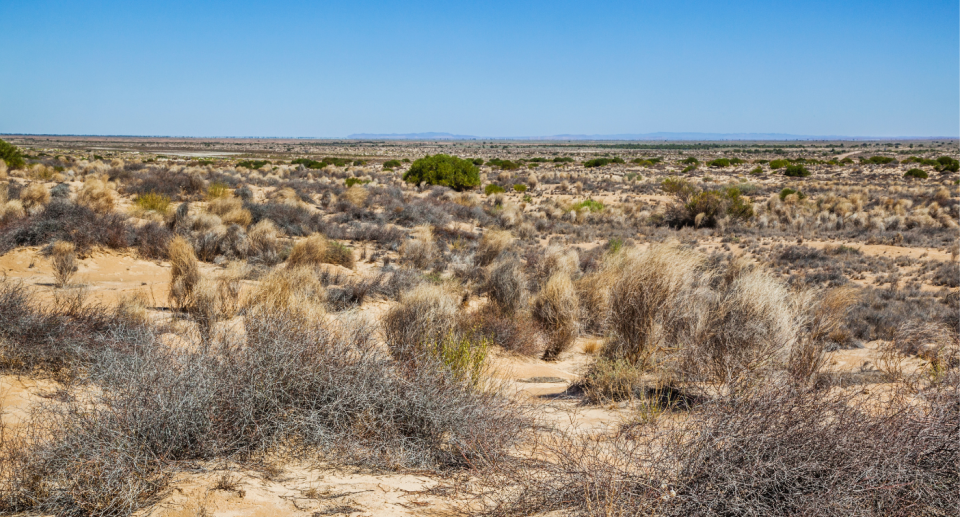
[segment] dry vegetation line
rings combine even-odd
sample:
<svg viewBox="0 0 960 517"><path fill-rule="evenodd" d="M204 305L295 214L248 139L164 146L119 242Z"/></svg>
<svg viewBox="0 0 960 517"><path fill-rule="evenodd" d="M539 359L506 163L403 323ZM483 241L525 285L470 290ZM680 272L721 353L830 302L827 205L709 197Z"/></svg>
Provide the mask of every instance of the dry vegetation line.
<svg viewBox="0 0 960 517"><path fill-rule="evenodd" d="M0 369L55 388L26 398L14 426L0 419L0 511L109 516L156 510L185 479L204 479L196 493L227 492L254 505L248 477L261 477L274 488L290 482L279 473L292 464L358 468L356 480L384 471L429 473L432 496L470 515L950 515L960 504L958 385L960 381L958 199L950 184L960 164L933 147L906 159L894 147L856 163L823 146L734 144L623 149L624 158L594 144L557 149L528 143L511 150L462 144L482 158L369 159L360 143L333 156L268 154L261 159L209 162L126 156L107 161L80 151L28 150L21 166L0 165L0 253L33 245L43 267L4 261L17 277L0 279ZM85 294L105 287L87 279L98 249L133 250L159 272L169 265L168 304L136 294L105 307ZM345 501L322 507L317 490L297 489L317 512L390 511ZM375 149L420 158L432 143ZM504 365L560 374L559 379L513 375ZM585 430L575 426L578 411L592 411L601 424ZM834 364L841 353L864 359L852 368ZM917 166L927 175L904 176L903 167ZM885 258L871 247L904 250Z"/></svg>

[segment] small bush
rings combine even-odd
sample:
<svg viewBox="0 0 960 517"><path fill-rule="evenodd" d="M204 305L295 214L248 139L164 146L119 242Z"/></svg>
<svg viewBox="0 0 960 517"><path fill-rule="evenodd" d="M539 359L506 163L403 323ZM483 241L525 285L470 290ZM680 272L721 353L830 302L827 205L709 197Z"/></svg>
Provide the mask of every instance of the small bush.
<svg viewBox="0 0 960 517"><path fill-rule="evenodd" d="M98 214L87 208L62 199L55 199L35 215L18 219L0 230L0 254L18 246L43 246L58 240L73 242L81 254L96 245L117 249L128 246L128 226L125 217L115 213Z"/></svg>
<svg viewBox="0 0 960 517"><path fill-rule="evenodd" d="M708 162L707 165L711 167L715 167L719 168L728 167L731 165L731 161L726 158L718 158Z"/></svg>
<svg viewBox="0 0 960 517"><path fill-rule="evenodd" d="M806 194L798 190L793 189L788 187L783 188L779 194L779 198L781 201L786 199L789 196L795 194L797 195L798 199L802 200L806 198Z"/></svg>
<svg viewBox="0 0 960 517"><path fill-rule="evenodd" d="M187 310L193 303L193 296L195 288L201 279L198 260L193 248L184 238L177 236L172 239L168 246L168 259L171 264L170 297L175 308L179 310Z"/></svg>
<svg viewBox="0 0 960 517"><path fill-rule="evenodd" d="M907 171L904 175L905 178L913 178L924 179L928 178L928 173L922 169L916 168L912 168Z"/></svg>
<svg viewBox="0 0 960 517"><path fill-rule="evenodd" d="M750 173L751 175L758 176L763 174L763 170L762 167L758 166L757 167L751 170Z"/></svg>
<svg viewBox="0 0 960 517"><path fill-rule="evenodd" d="M525 184L519 183L513 185L513 189L514 191L522 193L527 191L528 187Z"/></svg>
<svg viewBox="0 0 960 517"><path fill-rule="evenodd" d="M324 263L341 265L351 269L355 266L352 250L334 241L329 240L321 234L315 234L298 242L293 247L287 260L288 269L306 266L316 266Z"/></svg>
<svg viewBox="0 0 960 517"><path fill-rule="evenodd" d="M785 176L794 177L806 177L810 175L810 172L806 168L801 165L791 165L786 167L783 173Z"/></svg>
<svg viewBox="0 0 960 517"><path fill-rule="evenodd" d="M936 160L937 164L936 167L938 171L943 172L956 172L960 171L960 161L948 156L942 156Z"/></svg>
<svg viewBox="0 0 960 517"><path fill-rule="evenodd" d="M237 162L236 167L243 167L249 169L259 169L264 166L272 163L266 160L244 160ZM296 160L293 161L296 163Z"/></svg>
<svg viewBox="0 0 960 517"><path fill-rule="evenodd" d="M383 163L383 168L386 170L390 170L401 167L402 163L398 160L389 160Z"/></svg>
<svg viewBox="0 0 960 517"><path fill-rule="evenodd" d="M425 182L430 185L446 186L458 191L474 188L480 184L479 169L470 161L442 154L429 156L414 161L410 168L403 176L403 180L409 183L418 184Z"/></svg>
<svg viewBox="0 0 960 517"><path fill-rule="evenodd" d="M791 162L785 159L774 159L769 162L770 169L782 169L787 167L791 165Z"/></svg>
<svg viewBox="0 0 960 517"><path fill-rule="evenodd" d="M484 192L487 196L506 192L505 189L499 185L491 183L484 188Z"/></svg>

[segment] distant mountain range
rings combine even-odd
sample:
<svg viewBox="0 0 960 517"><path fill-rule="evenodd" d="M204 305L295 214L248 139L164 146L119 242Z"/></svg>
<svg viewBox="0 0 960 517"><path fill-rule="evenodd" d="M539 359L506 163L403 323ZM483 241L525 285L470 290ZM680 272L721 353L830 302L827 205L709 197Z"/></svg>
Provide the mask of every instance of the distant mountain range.
<svg viewBox="0 0 960 517"><path fill-rule="evenodd" d="M768 140L777 141L802 140L858 140L926 138L932 137L857 137L833 135L800 135L776 133L709 133L687 132L661 132L637 134L617 134L597 135L563 134L547 136L501 137L462 135L440 132L427 132L423 133L385 134L360 133L347 136L348 139L365 140L537 140L560 141L716 141L729 140L752 141Z"/></svg>

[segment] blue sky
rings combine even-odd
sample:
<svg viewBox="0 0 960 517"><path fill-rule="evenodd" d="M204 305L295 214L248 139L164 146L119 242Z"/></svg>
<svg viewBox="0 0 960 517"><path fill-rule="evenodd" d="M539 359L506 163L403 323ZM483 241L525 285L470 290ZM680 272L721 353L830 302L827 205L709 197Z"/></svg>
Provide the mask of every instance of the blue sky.
<svg viewBox="0 0 960 517"><path fill-rule="evenodd" d="M220 136L343 136L353 133L401 133L436 131L485 136L670 132L769 133L863 136L957 136L960 131L960 14L957 0L912 2L875 1L641 2L566 1L414 2L177 1L151 2L0 0L4 68L0 85L0 133Z"/></svg>

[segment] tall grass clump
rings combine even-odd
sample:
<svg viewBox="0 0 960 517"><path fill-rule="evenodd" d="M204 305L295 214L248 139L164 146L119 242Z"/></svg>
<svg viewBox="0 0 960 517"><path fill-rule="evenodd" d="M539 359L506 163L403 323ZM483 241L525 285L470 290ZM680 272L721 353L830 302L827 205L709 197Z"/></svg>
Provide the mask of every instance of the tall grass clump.
<svg viewBox="0 0 960 517"><path fill-rule="evenodd" d="M548 335L548 343L543 355L544 360L555 360L573 344L579 333L578 317L579 313L579 302L576 291L570 277L562 272L558 272L549 279L535 298L532 305L532 313L534 318Z"/></svg>
<svg viewBox="0 0 960 517"><path fill-rule="evenodd" d="M102 179L90 178L85 181L83 186L79 191L77 195L77 203L88 208L97 213L104 214L113 211L116 202L114 197L114 193Z"/></svg>
<svg viewBox="0 0 960 517"><path fill-rule="evenodd" d="M404 261L408 262L418 269L423 269L428 267L435 259L438 251L430 225L421 225L414 228L410 239L405 240L400 249L400 254Z"/></svg>
<svg viewBox="0 0 960 517"><path fill-rule="evenodd" d="M56 286L61 288L69 284L70 279L78 269L76 253L76 248L72 242L58 241L52 245L51 250L52 263L55 281Z"/></svg>
<svg viewBox="0 0 960 517"><path fill-rule="evenodd" d="M201 279L198 260L192 246L182 236L176 236L169 243L167 253L171 264L170 297L176 310L186 310L193 302L194 290Z"/></svg>
<svg viewBox="0 0 960 517"><path fill-rule="evenodd" d="M395 357L403 359L414 357L420 348L442 341L454 329L459 300L457 295L446 286L423 283L401 294L399 302L384 314L381 322L385 339Z"/></svg>
<svg viewBox="0 0 960 517"><path fill-rule="evenodd" d="M167 214L171 202L170 198L162 194L151 192L140 194L134 198L134 204L141 210L146 212L153 211L163 215Z"/></svg>
<svg viewBox="0 0 960 517"><path fill-rule="evenodd" d="M482 267L490 264L496 260L503 252L511 247L516 240L509 230L487 230L480 239L476 250L474 259L477 265Z"/></svg>
<svg viewBox="0 0 960 517"><path fill-rule="evenodd" d="M327 238L320 234L314 234L294 244L287 261L288 267L316 266L325 263L339 265L352 269L355 265L355 260L351 249Z"/></svg>

